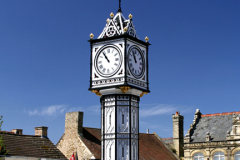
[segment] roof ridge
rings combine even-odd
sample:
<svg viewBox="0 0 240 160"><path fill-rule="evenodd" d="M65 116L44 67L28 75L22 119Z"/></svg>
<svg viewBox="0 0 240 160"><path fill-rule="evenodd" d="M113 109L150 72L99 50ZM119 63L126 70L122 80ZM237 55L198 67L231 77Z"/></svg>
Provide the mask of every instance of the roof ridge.
<svg viewBox="0 0 240 160"><path fill-rule="evenodd" d="M21 134L17 134L13 132L5 131L0 131L0 134L6 134L18 136L25 136L38 137L42 137L39 135L31 135Z"/></svg>
<svg viewBox="0 0 240 160"><path fill-rule="evenodd" d="M160 138L163 140L173 139L173 137L168 137L170 138Z"/></svg>
<svg viewBox="0 0 240 160"><path fill-rule="evenodd" d="M228 115L236 114L240 114L240 111L236 112L237 111L233 112L227 112L219 113L209 114L201 115L201 117L206 117L215 116Z"/></svg>
<svg viewBox="0 0 240 160"><path fill-rule="evenodd" d="M83 128L94 129L99 129L97 130L101 129L99 128L87 127L83 127Z"/></svg>

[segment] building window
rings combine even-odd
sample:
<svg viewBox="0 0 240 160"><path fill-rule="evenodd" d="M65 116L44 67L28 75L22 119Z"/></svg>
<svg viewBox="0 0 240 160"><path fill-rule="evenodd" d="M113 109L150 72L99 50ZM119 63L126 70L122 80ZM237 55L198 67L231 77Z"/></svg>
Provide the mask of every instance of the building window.
<svg viewBox="0 0 240 160"><path fill-rule="evenodd" d="M213 160L225 160L225 157L223 152L216 152L213 156Z"/></svg>
<svg viewBox="0 0 240 160"><path fill-rule="evenodd" d="M193 160L204 160L204 156L203 153L199 152L193 155Z"/></svg>
<svg viewBox="0 0 240 160"><path fill-rule="evenodd" d="M234 159L236 160L240 160L240 151L237 151L234 155Z"/></svg>

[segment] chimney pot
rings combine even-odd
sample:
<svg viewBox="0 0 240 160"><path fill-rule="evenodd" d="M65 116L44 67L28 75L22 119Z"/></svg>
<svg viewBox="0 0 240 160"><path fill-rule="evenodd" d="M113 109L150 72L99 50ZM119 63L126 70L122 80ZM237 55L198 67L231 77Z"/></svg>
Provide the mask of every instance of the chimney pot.
<svg viewBox="0 0 240 160"><path fill-rule="evenodd" d="M38 127L35 127L35 134L36 136L40 136L44 138L47 138L47 133L48 127L42 126Z"/></svg>
<svg viewBox="0 0 240 160"><path fill-rule="evenodd" d="M13 129L10 131L18 135L22 135L23 130L21 129Z"/></svg>
<svg viewBox="0 0 240 160"><path fill-rule="evenodd" d="M82 112L76 111L78 112L72 112L66 113L65 120L65 134L66 134L70 135L74 133L74 134L78 134L82 136L83 134L83 112Z"/></svg>

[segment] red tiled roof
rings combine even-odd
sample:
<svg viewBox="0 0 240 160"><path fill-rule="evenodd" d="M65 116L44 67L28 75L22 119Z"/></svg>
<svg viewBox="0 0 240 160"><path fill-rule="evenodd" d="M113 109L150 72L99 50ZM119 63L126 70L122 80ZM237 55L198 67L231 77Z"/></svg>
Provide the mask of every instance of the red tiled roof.
<svg viewBox="0 0 240 160"><path fill-rule="evenodd" d="M236 112L227 112L219 113L211 114L201 115L201 117L206 117L215 116L228 115L236 114L240 114L240 111Z"/></svg>
<svg viewBox="0 0 240 160"><path fill-rule="evenodd" d="M4 143L6 146L6 150L8 151L8 155L11 156L16 156L31 157L46 158L61 159L66 160L66 158L56 147L48 138L41 138L41 136L24 135L20 135L9 132L0 132L0 136L1 134L3 137Z"/></svg>
<svg viewBox="0 0 240 160"><path fill-rule="evenodd" d="M97 159L101 159L101 131L100 129L92 128L83 127L83 137L81 137L82 140L87 147L91 152L92 153L93 153L95 158Z"/></svg>
<svg viewBox="0 0 240 160"><path fill-rule="evenodd" d="M139 149L140 155L139 160L176 160L176 158L170 150L166 148L166 147L158 138L158 137L153 134L146 134L140 133L139 138Z"/></svg>
<svg viewBox="0 0 240 160"><path fill-rule="evenodd" d="M177 160L177 159L169 149L167 149L165 145L160 141L156 135L152 134L146 134L140 133L139 136L139 156L140 154L139 160ZM101 157L101 129L83 127L83 137L85 138L82 138L83 141L88 148L94 155L96 159L100 159Z"/></svg>

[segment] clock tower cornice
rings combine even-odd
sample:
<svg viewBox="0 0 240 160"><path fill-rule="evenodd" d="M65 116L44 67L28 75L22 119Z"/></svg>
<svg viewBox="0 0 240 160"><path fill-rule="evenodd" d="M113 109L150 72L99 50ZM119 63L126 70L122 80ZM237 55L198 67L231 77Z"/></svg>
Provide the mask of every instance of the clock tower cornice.
<svg viewBox="0 0 240 160"><path fill-rule="evenodd" d="M124 35L112 36L114 37L109 37L98 39L91 39L87 41L91 43L91 44L93 43L104 42L114 40L123 38L124 39L129 39L139 43L146 46L152 45L148 42L145 42L139 39L127 34L122 34Z"/></svg>

